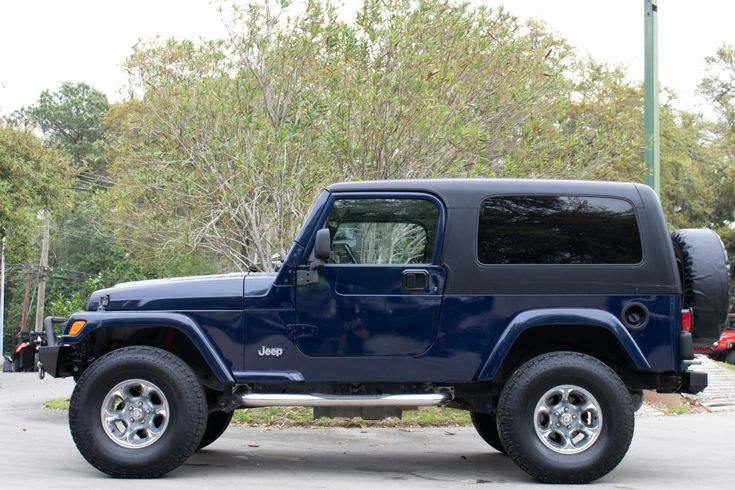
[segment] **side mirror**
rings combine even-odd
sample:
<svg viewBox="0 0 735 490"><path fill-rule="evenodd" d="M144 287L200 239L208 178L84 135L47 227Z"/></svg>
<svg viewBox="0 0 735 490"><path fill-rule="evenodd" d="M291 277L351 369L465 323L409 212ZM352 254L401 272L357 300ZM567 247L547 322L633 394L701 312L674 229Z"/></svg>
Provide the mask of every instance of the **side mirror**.
<svg viewBox="0 0 735 490"><path fill-rule="evenodd" d="M316 234L314 248L314 257L318 260L325 262L329 259L331 252L331 245L330 232L328 228L323 228L318 230Z"/></svg>

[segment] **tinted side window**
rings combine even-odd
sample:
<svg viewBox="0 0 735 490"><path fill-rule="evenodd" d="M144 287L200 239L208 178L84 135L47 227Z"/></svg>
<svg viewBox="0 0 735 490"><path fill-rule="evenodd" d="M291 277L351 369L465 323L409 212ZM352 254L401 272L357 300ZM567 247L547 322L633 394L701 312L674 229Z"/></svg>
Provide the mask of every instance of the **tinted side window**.
<svg viewBox="0 0 735 490"><path fill-rule="evenodd" d="M497 196L485 200L481 206L478 236L478 259L486 264L636 264L642 261L642 248L634 209L627 201L611 198L568 196Z"/></svg>
<svg viewBox="0 0 735 490"><path fill-rule="evenodd" d="M338 199L330 211L327 223L332 240L332 250L329 263L352 264L409 264L432 263L439 218L438 208L431 201L420 199Z"/></svg>

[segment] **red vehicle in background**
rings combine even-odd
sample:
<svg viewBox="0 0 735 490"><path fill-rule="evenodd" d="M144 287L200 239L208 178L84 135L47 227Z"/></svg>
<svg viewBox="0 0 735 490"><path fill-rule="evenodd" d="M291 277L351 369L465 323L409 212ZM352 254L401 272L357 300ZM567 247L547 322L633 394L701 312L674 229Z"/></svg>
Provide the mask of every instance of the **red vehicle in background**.
<svg viewBox="0 0 735 490"><path fill-rule="evenodd" d="M730 313L728 317L726 326L719 339L712 344L709 354L710 357L716 360L723 361L731 364L735 364L735 314Z"/></svg>

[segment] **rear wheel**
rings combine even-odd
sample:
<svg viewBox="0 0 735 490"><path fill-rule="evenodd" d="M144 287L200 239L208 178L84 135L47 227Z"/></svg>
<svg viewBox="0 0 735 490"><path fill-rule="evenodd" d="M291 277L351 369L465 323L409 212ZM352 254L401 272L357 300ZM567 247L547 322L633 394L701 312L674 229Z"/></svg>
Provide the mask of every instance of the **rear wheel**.
<svg viewBox="0 0 735 490"><path fill-rule="evenodd" d="M234 411L227 412L217 411L209 414L205 431L201 441L198 446L197 450L201 449L208 446L217 440L225 431L229 425L234 415Z"/></svg>
<svg viewBox="0 0 735 490"><path fill-rule="evenodd" d="M634 409L629 392L616 373L603 363L587 355L571 352L553 352L531 359L515 372L503 388L498 405L498 428L503 446L514 462L530 475L544 482L568 484L586 483L602 477L616 467L628 450L634 430Z"/></svg>
<svg viewBox="0 0 735 490"><path fill-rule="evenodd" d="M86 460L97 469L114 477L125 478L154 478L169 472L181 465L197 448L204 434L207 417L207 406L204 390L190 367L178 357L166 351L151 347L137 346L123 348L110 352L93 363L80 377L71 398L69 412L69 422L72 436L77 447Z"/></svg>
<svg viewBox="0 0 735 490"><path fill-rule="evenodd" d="M496 450L504 454L505 452L498 432L496 415L476 412L471 412L471 419L474 426L478 433L486 443Z"/></svg>
<svg viewBox="0 0 735 490"><path fill-rule="evenodd" d="M735 351L730 351L726 356L724 361L730 364L735 364Z"/></svg>

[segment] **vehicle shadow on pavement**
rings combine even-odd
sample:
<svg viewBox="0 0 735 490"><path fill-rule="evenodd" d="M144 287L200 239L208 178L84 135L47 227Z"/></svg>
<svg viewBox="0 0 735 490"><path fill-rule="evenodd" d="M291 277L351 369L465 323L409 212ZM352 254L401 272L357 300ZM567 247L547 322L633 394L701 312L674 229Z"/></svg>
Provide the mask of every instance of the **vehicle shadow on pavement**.
<svg viewBox="0 0 735 490"><path fill-rule="evenodd" d="M486 453L471 452L457 453L430 452L402 453L379 451L365 453L349 452L326 452L311 448L301 450L285 449L267 449L249 448L243 451L221 450L214 448L200 451L171 476L182 477L201 473L206 466L215 469L218 476L224 476L228 473L239 474L246 471L253 476L261 476L265 478L274 478L287 472L316 479L339 477L350 478L365 476L389 481L418 480L441 482L470 483L532 482L533 480L514 465L510 458L491 450Z"/></svg>

